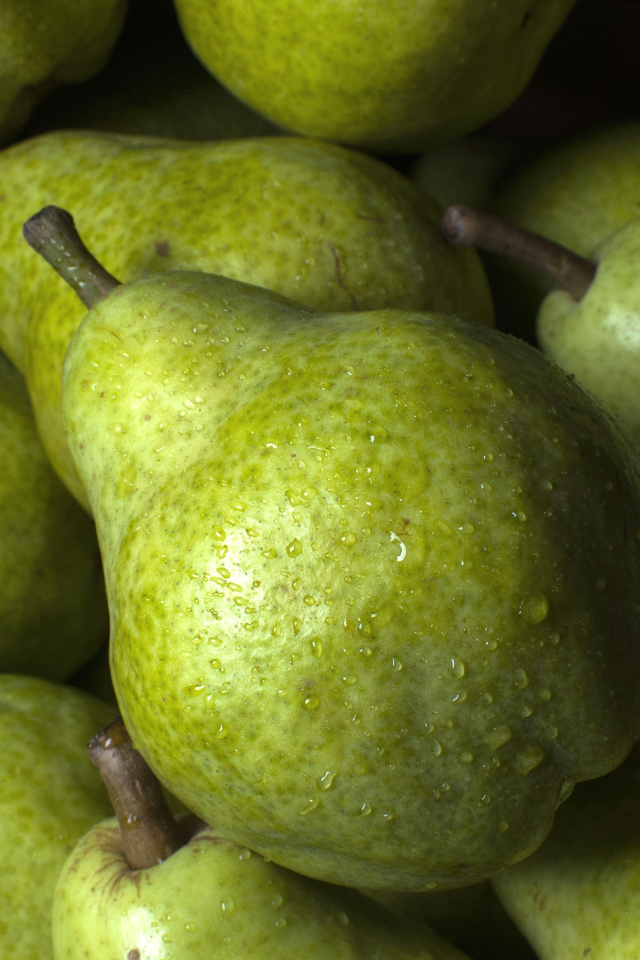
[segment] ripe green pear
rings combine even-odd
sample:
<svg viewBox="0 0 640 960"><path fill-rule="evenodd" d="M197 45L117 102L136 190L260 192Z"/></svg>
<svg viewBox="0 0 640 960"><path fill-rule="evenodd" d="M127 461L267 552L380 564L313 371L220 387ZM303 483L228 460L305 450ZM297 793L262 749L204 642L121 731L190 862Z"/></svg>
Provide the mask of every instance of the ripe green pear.
<svg viewBox="0 0 640 960"><path fill-rule="evenodd" d="M465 955L427 928L403 922L364 896L299 876L220 836L213 828L200 826L187 843L159 865L132 871L121 851L119 822L113 817L95 826L81 839L63 867L56 888L52 913L54 960L111 960L115 958L188 958L192 960L288 960L300 956L316 960L465 960Z"/></svg>
<svg viewBox="0 0 640 960"><path fill-rule="evenodd" d="M549 293L540 306L537 321L537 338L541 347L596 395L606 407L621 419L635 444L640 444L640 276L637 269L640 259L640 218L636 218L618 229L599 246L598 256L599 262L595 279L578 304L568 293L559 290Z"/></svg>
<svg viewBox="0 0 640 960"><path fill-rule="evenodd" d="M51 904L59 872L78 840L94 825L110 815L111 805L99 774L90 761L86 746L89 739L113 719L112 709L90 696L72 688L36 678L4 674L0 678L0 863L0 956L23 960L52 960L51 929Z"/></svg>
<svg viewBox="0 0 640 960"><path fill-rule="evenodd" d="M503 110L518 96L530 79L546 47L573 6L574 0L542 0L533 5L526 0L500 0L471 5L464 0L371 0L367 2L318 0L311 4L303 0L175 0L184 35L206 67L238 97L282 127L299 133L378 151L408 153L439 146L480 127Z"/></svg>
<svg viewBox="0 0 640 960"><path fill-rule="evenodd" d="M64 486L51 467L38 434L24 379L0 353L0 584L0 673L16 672L44 676L51 680L63 680L92 657L108 636L108 616L101 562L94 524Z"/></svg>
<svg viewBox="0 0 640 960"><path fill-rule="evenodd" d="M58 84L82 82L95 74L104 64L121 30L127 7L127 0L78 0L52 4L38 2L34 0L3 0L0 10L0 140L5 141L19 131L27 121L34 104Z"/></svg>
<svg viewBox="0 0 640 960"><path fill-rule="evenodd" d="M21 238L22 223L43 206L54 203L72 209L83 236L108 269L124 280L173 268L204 269L263 285L321 309L350 310L391 306L443 310L480 322L493 323L493 307L484 271L475 251L452 250L439 235L440 210L407 179L382 162L353 151L307 140L279 137L215 143L194 143L83 132L56 132L23 142L0 153L0 180L3 196L0 224L0 345L25 376L43 443L55 469L79 501L88 504L64 437L59 401L62 364L67 344L86 312L74 295L46 264L38 262Z"/></svg>
<svg viewBox="0 0 640 960"><path fill-rule="evenodd" d="M533 851L548 833L556 808L576 781L602 775L621 762L640 733L638 686L640 479L624 438L596 402L543 353L491 329L442 315L390 310L330 314L313 311L272 292L213 275L178 270L119 285L90 310L70 344L64 368L63 411L72 451L90 499L103 555L111 613L111 665L118 702L135 744L164 784L202 819L273 861L320 879L357 887L419 890L476 882Z"/></svg>
<svg viewBox="0 0 640 960"><path fill-rule="evenodd" d="M598 960L636 960L640 949L638 918L640 907L640 755L637 746L624 765L600 781L578 785L570 801L560 810L551 834L535 854L520 864L500 872L492 882L505 907L531 943L541 960L570 960L581 957Z"/></svg>
<svg viewBox="0 0 640 960"><path fill-rule="evenodd" d="M592 257L603 242L622 225L638 216L637 198L640 194L640 122L630 121L599 127L552 146L532 157L505 179L492 200L490 209L506 220L550 239L585 257ZM513 261L492 257L486 259L502 327L534 341L537 311L543 298L552 288L552 283L542 272Z"/></svg>

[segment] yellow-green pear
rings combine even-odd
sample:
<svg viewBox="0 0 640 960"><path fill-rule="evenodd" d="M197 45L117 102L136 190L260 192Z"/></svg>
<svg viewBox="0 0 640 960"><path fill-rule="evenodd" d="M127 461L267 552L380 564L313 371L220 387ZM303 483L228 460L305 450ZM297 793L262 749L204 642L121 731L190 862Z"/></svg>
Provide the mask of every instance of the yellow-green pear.
<svg viewBox="0 0 640 960"><path fill-rule="evenodd" d="M186 38L207 68L238 97L277 124L298 133L383 152L414 152L435 147L473 131L503 111L527 85L546 47L573 6L574 0L495 0L471 5L467 0L362 0L314 0L176 0L176 9Z"/></svg>
<svg viewBox="0 0 640 960"><path fill-rule="evenodd" d="M595 260L583 257L563 246L492 215L462 206L446 208L442 223L442 232L452 243L469 244L536 269L556 287L542 299L538 312L536 331L538 345L597 397L604 407L622 423L631 443L637 446L640 441L640 283L637 270L640 254L640 217L629 221L607 238L598 248Z"/></svg>
<svg viewBox="0 0 640 960"><path fill-rule="evenodd" d="M554 143L530 158L508 176L496 191L489 209L506 221L550 239L585 257L593 257L601 243L625 223L638 217L637 198L640 194L640 122L628 121L594 128L570 139ZM500 316L500 326L535 342L535 319L542 299L554 286L540 271L521 263L493 257L486 262Z"/></svg>
<svg viewBox="0 0 640 960"><path fill-rule="evenodd" d="M137 761L123 778L116 758L108 756L112 777L118 784L117 815L96 825L80 840L62 868L55 892L51 918L55 960L111 960L117 958L148 960L246 960L289 960L300 957L316 960L463 960L465 956L426 927L397 920L389 911L356 892L321 883L288 871L226 838L213 828L184 817L165 826L172 834L168 848L162 836L154 835L160 857L152 849L155 845L138 838L132 857L131 824L143 821L140 803L148 799L149 780ZM134 769L137 780L134 806L121 798ZM157 831L158 811L144 809L144 821ZM113 732L108 727L109 746L102 748L111 755L123 747L113 745Z"/></svg>
<svg viewBox="0 0 640 960"><path fill-rule="evenodd" d="M0 345L25 376L41 436L53 465L78 500L88 505L64 437L59 402L62 364L68 342L86 312L70 290L45 264L38 263L21 239L22 222L50 202L73 209L85 237L110 271L127 280L161 270L181 268L202 269L257 283L321 309L352 310L388 306L444 310L478 322L492 323L493 309L485 274L475 251L453 251L439 236L440 208L405 177L382 162L358 152L307 140L279 137L204 143L63 131L32 138L0 153L0 182L3 197L0 224Z"/></svg>
<svg viewBox="0 0 640 960"><path fill-rule="evenodd" d="M540 960L573 960L578 957L593 960L636 960L640 951L640 931L638 927L640 903L640 753L637 746L622 767L599 781L577 786L571 799L559 812L552 832L540 849L527 860L496 875L492 883L503 904L533 946Z"/></svg>
<svg viewBox="0 0 640 960"><path fill-rule="evenodd" d="M52 960L51 927L51 906L56 882L62 866L75 845L88 830L111 813L109 798L98 772L91 763L86 745L90 738L113 719L113 710L94 698L75 689L40 679L12 674L1 674L0 679L0 871L0 955L7 960Z"/></svg>
<svg viewBox="0 0 640 960"><path fill-rule="evenodd" d="M127 6L126 0L64 0L55 4L38 0L4 0L0 6L0 141L6 141L26 124L34 104L59 84L82 82L97 73L105 62L121 30Z"/></svg>
<svg viewBox="0 0 640 960"><path fill-rule="evenodd" d="M70 218L61 211L45 211L25 225L25 236L88 293L96 277L103 296L89 311L68 348L63 377L63 409L70 445L91 501L105 566L111 616L111 664L118 703L136 745L168 789L222 833L276 862L323 880L358 887L418 890L459 886L481 880L532 852L549 832L556 808L577 781L603 775L621 762L640 733L639 672L640 493L637 466L615 424L594 400L542 352L492 329L440 314L392 310L323 314L256 286L196 271L163 272L118 286L64 241Z"/></svg>
<svg viewBox="0 0 640 960"><path fill-rule="evenodd" d="M599 246L597 271L589 288L578 304L568 292L560 290L550 292L541 303L537 318L536 331L540 346L595 394L611 412L619 417L635 443L640 445L640 274L637 267L640 262L640 218L636 218L618 229Z"/></svg>
<svg viewBox="0 0 640 960"><path fill-rule="evenodd" d="M51 680L63 680L92 657L108 636L108 616L101 562L94 524L64 486L50 465L38 434L24 379L0 352L0 584L0 673L15 672L44 676Z"/></svg>

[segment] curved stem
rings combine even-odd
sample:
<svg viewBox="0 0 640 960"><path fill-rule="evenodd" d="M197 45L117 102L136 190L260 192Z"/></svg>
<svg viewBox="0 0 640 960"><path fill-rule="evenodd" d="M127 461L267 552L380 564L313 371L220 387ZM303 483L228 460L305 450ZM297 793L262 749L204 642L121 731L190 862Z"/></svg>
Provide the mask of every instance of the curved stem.
<svg viewBox="0 0 640 960"><path fill-rule="evenodd" d="M31 217L23 226L23 237L58 273L72 288L88 309L106 297L120 282L107 272L85 246L75 226L73 218L67 211L55 206L47 206Z"/></svg>
<svg viewBox="0 0 640 960"><path fill-rule="evenodd" d="M444 212L441 223L441 232L444 238L451 243L475 247L482 250L510 257L546 272L554 281L557 289L564 290L579 302L590 287L596 272L596 264L559 244L532 232L509 223L494 215L462 206L450 206Z"/></svg>
<svg viewBox="0 0 640 960"><path fill-rule="evenodd" d="M89 751L93 763L98 767L106 787L119 823L123 853L132 869L143 869L159 864L184 844L184 837L168 806L159 782L140 753L134 748L129 734L121 718L116 719L89 742Z"/></svg>

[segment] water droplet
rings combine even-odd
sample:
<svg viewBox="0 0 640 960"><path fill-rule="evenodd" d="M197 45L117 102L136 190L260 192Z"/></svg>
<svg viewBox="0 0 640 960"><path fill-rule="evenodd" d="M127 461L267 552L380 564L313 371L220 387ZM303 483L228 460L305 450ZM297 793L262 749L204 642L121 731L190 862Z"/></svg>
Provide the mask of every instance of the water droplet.
<svg viewBox="0 0 640 960"><path fill-rule="evenodd" d="M276 909L280 909L284 903L284 897L280 894L276 894L271 901L271 905Z"/></svg>
<svg viewBox="0 0 640 960"><path fill-rule="evenodd" d="M311 652L315 659L320 659L323 654L323 645L322 640L318 637L313 637L310 641Z"/></svg>
<svg viewBox="0 0 640 960"><path fill-rule="evenodd" d="M453 677L457 679L464 677L466 667L463 661L455 658L451 658L450 665L450 670Z"/></svg>
<svg viewBox="0 0 640 960"><path fill-rule="evenodd" d="M317 696L310 696L303 699L303 705L304 709L310 711L314 711L319 707L320 701Z"/></svg>
<svg viewBox="0 0 640 960"><path fill-rule="evenodd" d="M337 914L337 919L339 923L343 926L348 926L350 922L348 915L343 911L339 911Z"/></svg>
<svg viewBox="0 0 640 960"><path fill-rule="evenodd" d="M491 731L485 739L485 742L490 750L494 751L498 749L510 740L512 736L512 730L506 725L498 725Z"/></svg>
<svg viewBox="0 0 640 960"><path fill-rule="evenodd" d="M398 656L394 656L391 660L391 667L393 671L398 672L403 671L404 665Z"/></svg>
<svg viewBox="0 0 640 960"><path fill-rule="evenodd" d="M372 812L372 807L368 802L364 802L361 806L358 812L358 816L364 817L369 816Z"/></svg>
<svg viewBox="0 0 640 960"><path fill-rule="evenodd" d="M546 617L549 610L549 606L547 598L542 592L539 592L523 601L520 607L519 612L525 621L534 625L541 623Z"/></svg>
<svg viewBox="0 0 640 960"><path fill-rule="evenodd" d="M468 765L474 762L474 754L470 751L466 750L461 753L459 757L460 761L461 762Z"/></svg>
<svg viewBox="0 0 640 960"><path fill-rule="evenodd" d="M303 621L299 618L295 617L292 622L294 635L297 636L301 628Z"/></svg>
<svg viewBox="0 0 640 960"><path fill-rule="evenodd" d="M322 777L318 778L317 783L318 789L325 791L329 789L332 785L338 772L329 770L324 773Z"/></svg>
<svg viewBox="0 0 640 960"><path fill-rule="evenodd" d="M529 684L529 678L525 671L521 668L517 668L514 674L513 685L518 689L522 689L526 688Z"/></svg>
<svg viewBox="0 0 640 960"><path fill-rule="evenodd" d="M238 855L238 859L245 861L251 859L252 855L252 851L246 848L239 851Z"/></svg>
<svg viewBox="0 0 640 960"><path fill-rule="evenodd" d="M565 780L561 786L559 793L557 802L558 806L566 801L572 793L575 786L575 780L569 778Z"/></svg>
<svg viewBox="0 0 640 960"><path fill-rule="evenodd" d="M261 554L264 558L269 559L273 559L277 557L277 551L273 548L269 548L262 551L261 550Z"/></svg>
<svg viewBox="0 0 640 960"><path fill-rule="evenodd" d="M432 751L434 756L438 757L442 755L443 751L442 744L437 740L432 746Z"/></svg>
<svg viewBox="0 0 640 960"><path fill-rule="evenodd" d="M220 904L222 912L228 915L234 914L235 908L235 903L232 897L227 897L222 900Z"/></svg>
<svg viewBox="0 0 640 960"><path fill-rule="evenodd" d="M299 540L294 538L286 547L286 552L289 557L295 557L299 556L302 552L303 548L302 544Z"/></svg>
<svg viewBox="0 0 640 960"><path fill-rule="evenodd" d="M309 798L306 805L300 812L300 815L304 816L311 812L317 808L320 802L318 798Z"/></svg>
<svg viewBox="0 0 640 960"><path fill-rule="evenodd" d="M341 536L341 541L344 545L349 546L353 546L356 541L356 537L351 531Z"/></svg>
<svg viewBox="0 0 640 960"><path fill-rule="evenodd" d="M515 765L518 772L523 775L527 775L534 769L544 760L545 754L544 750L538 745L533 744L520 749L515 760Z"/></svg>
<svg viewBox="0 0 640 960"><path fill-rule="evenodd" d="M275 926L278 928L283 928L287 926L288 922L286 917L282 916L283 917L278 917L275 922Z"/></svg>
<svg viewBox="0 0 640 960"><path fill-rule="evenodd" d="M311 606L315 605L315 598L309 595L305 595L303 599L303 603L307 606Z"/></svg>

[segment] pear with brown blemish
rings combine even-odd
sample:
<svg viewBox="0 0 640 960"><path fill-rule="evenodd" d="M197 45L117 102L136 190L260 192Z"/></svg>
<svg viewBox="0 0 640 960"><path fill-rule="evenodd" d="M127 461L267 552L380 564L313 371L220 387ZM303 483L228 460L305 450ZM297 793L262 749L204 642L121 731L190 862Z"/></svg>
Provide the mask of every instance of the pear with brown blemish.
<svg viewBox="0 0 640 960"><path fill-rule="evenodd" d="M171 792L220 832L272 860L315 878L357 887L419 890L459 886L483 879L538 847L574 782L602 775L620 763L640 734L639 663L640 487L625 439L595 401L540 351L494 330L443 315L394 310L323 314L255 286L209 274L175 271L119 285L73 247L68 214L45 210L25 227L29 240L54 261L63 259L84 296L99 297L74 337L64 362L63 407L71 448L91 501L104 561L112 622L111 663L118 703L137 746Z"/></svg>

